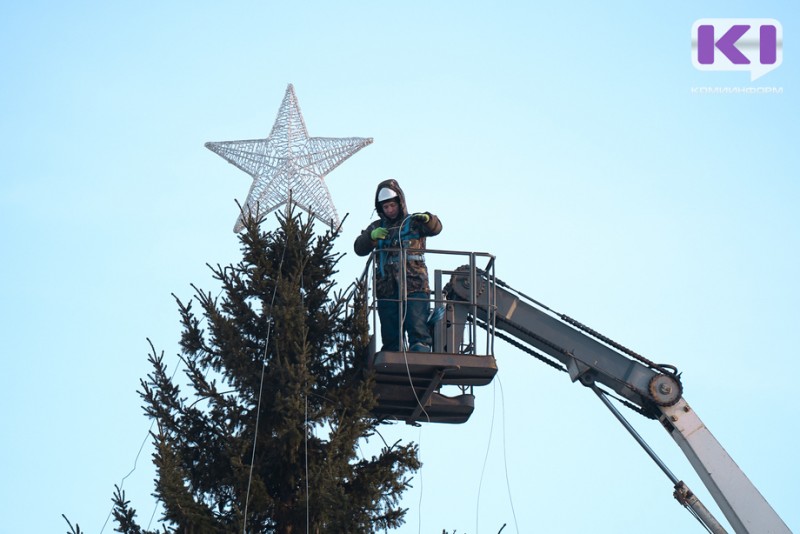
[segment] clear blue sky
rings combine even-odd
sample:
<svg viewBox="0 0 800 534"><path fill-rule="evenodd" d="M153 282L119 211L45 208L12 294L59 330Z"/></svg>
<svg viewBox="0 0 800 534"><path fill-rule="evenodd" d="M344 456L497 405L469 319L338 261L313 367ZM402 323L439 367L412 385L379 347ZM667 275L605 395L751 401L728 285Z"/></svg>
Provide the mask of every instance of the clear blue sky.
<svg viewBox="0 0 800 534"><path fill-rule="evenodd" d="M375 184L388 176L400 180L412 208L440 214L445 230L429 247L493 252L500 279L649 357L682 370L687 400L793 530L800 530L796 379L800 251L798 164L798 11L794 3L776 2L567 3L495 2L166 2L31 2L8 4L0 21L0 176L0 234L4 254L0 282L4 430L0 453L0 532L64 532L63 513L89 533L99 533L108 515L113 487L130 471L149 426L136 391L147 372L148 336L174 367L180 330L173 294L189 299L192 284L215 291L206 263L231 263L239 256L232 229L250 178L202 146L206 142L266 137L288 83L293 83L311 136L374 137L370 144L326 178L339 214L348 214L341 243L340 283L345 286L361 272L363 263L350 252L354 236L370 221ZM465 426L387 427L385 436L420 441L424 466L403 503L411 509L402 533L456 531L460 534L507 532L701 532L701 527L673 500L671 484L590 392L508 345L497 346L499 381L477 392L476 413ZM784 28L784 63L753 83L744 72L700 72L691 65L692 22L705 17L777 18ZM667 464L714 509L712 501L675 445L657 423L630 416ZM149 445L124 486L146 526L155 508ZM697 94L698 87L776 87L783 94Z"/></svg>

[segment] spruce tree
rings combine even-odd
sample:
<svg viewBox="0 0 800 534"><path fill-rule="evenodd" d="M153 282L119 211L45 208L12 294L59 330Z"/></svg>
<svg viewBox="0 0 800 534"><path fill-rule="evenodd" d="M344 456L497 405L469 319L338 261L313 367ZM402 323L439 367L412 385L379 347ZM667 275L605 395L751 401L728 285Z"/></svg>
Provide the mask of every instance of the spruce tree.
<svg viewBox="0 0 800 534"><path fill-rule="evenodd" d="M357 445L375 434L378 423L369 413L375 402L372 379L366 366L369 334L362 287L350 295L334 289L335 268L341 256L332 251L337 232L315 235L312 218L304 219L291 213L277 217L279 224L275 231L262 231L261 221L249 220L239 236L243 259L236 265L209 267L222 288L217 297L194 286L194 300L178 303L183 331L180 344L186 379L182 384L169 375L162 353L151 352L152 372L140 382L145 414L156 421L154 462L158 471L154 495L163 507L162 526L165 531L196 534L231 533L372 532L402 525L405 512L399 505L400 496L409 487L410 473L419 468L416 444L384 444L378 455L360 459ZM148 534L135 521L136 513L118 487L113 498L117 532Z"/></svg>

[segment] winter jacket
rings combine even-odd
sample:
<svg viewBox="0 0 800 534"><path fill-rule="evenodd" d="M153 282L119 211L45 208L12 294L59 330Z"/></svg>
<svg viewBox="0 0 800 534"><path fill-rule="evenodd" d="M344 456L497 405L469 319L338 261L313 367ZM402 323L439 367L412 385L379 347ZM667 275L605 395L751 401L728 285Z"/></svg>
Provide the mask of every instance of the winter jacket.
<svg viewBox="0 0 800 534"><path fill-rule="evenodd" d="M408 213L404 194L398 183L393 178L382 182L377 186L375 194L375 207L380 219L373 222L355 239L354 248L357 255L365 256L371 253L376 247L379 251L375 258L377 271L376 292L378 298L390 298L397 297L403 272L399 263L399 251L381 251L388 248L412 250L406 253L406 294L417 292L430 293L427 269L422 251L426 249L426 237L438 235L443 228L438 216L425 212L431 219L426 223L407 217ZM398 194L399 214L392 222L385 217L378 199L378 192L384 188L392 189ZM388 229L389 235L384 240L373 241L370 234L374 229L381 226Z"/></svg>

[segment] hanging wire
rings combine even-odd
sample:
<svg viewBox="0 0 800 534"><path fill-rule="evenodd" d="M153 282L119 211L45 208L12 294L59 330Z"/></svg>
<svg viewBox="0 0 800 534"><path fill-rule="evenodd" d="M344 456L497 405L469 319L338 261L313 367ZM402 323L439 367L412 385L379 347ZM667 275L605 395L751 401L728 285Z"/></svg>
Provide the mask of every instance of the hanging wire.
<svg viewBox="0 0 800 534"><path fill-rule="evenodd" d="M308 416L308 385L306 382L304 390L304 451L305 473L306 515L306 533L309 534L310 524L310 503L308 457L308 439L310 432ZM305 296L304 279L301 272L300 283L301 306L305 310Z"/></svg>
<svg viewBox="0 0 800 534"><path fill-rule="evenodd" d="M406 346L404 341L405 323L407 311L408 300L408 294L406 282L407 280L407 268L406 261L399 261L403 259L403 248L402 229L406 222L412 218L411 214L406 216L402 221L398 229L398 238L400 250L399 254L400 256L398 260L401 264L404 294L400 300L402 313L400 324L400 342L404 357L409 384L416 400L417 404L425 415L427 422L430 423L430 417L421 402L416 392L411 375ZM400 297L398 287L398 299Z"/></svg>
<svg viewBox="0 0 800 534"><path fill-rule="evenodd" d="M246 495L243 522L243 534L246 534L247 516L255 459L260 418L260 411L266 362L273 321L272 315L274 304L278 289L278 281L282 274L282 268L288 243L285 243L282 252L278 268L271 302L268 314L269 318L266 337L264 352L262 359L260 383L257 404L257 410L253 444Z"/></svg>
<svg viewBox="0 0 800 534"><path fill-rule="evenodd" d="M124 483L127 478L136 470L137 466L138 460L146 444L152 430L152 428L156 421L152 420L148 430L143 440L135 457L134 463L132 468L121 480L119 487L120 491L123 489ZM102 534L105 528L113 513L114 505L112 505L111 509L108 514L105 521L102 526L100 533Z"/></svg>
<svg viewBox="0 0 800 534"><path fill-rule="evenodd" d="M424 491L424 485L423 470L420 466L419 472L420 490L418 504L418 532L421 534L422 530L422 507ZM423 428L421 425L419 428L418 442L420 453L420 458L417 458L421 461L422 439Z"/></svg>
<svg viewBox="0 0 800 534"><path fill-rule="evenodd" d="M505 432L506 428L505 421L505 411L504 394L502 382L498 376L497 379L500 387L501 399L501 416L502 426L503 456L506 484L508 496L516 531L519 534L519 529L516 515L514 507L508 472L506 444L506 436Z"/></svg>
<svg viewBox="0 0 800 534"><path fill-rule="evenodd" d="M306 502L306 533L309 534L310 522L310 503L308 467L308 397L306 393L305 398L305 480Z"/></svg>
<svg viewBox="0 0 800 534"><path fill-rule="evenodd" d="M398 286L398 300L402 312L400 320L400 334L399 339L404 358L409 385L416 401L421 410L425 415L427 422L430 423L430 417L421 402L417 394L410 371L410 368L405 340L405 325L407 310L407 303L408 294L406 282L407 278L407 266L405 261L403 261L403 242L402 229L405 224L412 216L407 215L401 222L398 228L398 239L400 248L398 261L400 264L404 293L401 298ZM422 533L422 505L424 490L422 467L419 471L420 491L418 505L418 532ZM418 442L420 453L422 449L422 428L420 425Z"/></svg>
<svg viewBox="0 0 800 534"><path fill-rule="evenodd" d="M402 348L409 384L417 404L425 415L427 422L430 423L430 417L421 402L417 394L410 371L406 346L404 341L405 335L405 323L407 311L407 303L408 294L406 282L407 278L407 266L405 261L400 261L404 258L402 229L405 223L411 219L411 215L406 215L398 227L398 239L400 248L398 261L401 265L401 275L404 282L403 286L404 294L401 300L398 287L398 298L400 302L402 312L400 323L400 344ZM422 533L422 504L424 492L423 475L423 471L421 467L419 471L420 489L420 494L418 504L418 532ZM420 425L418 442L420 453L422 449L422 428Z"/></svg>
<svg viewBox="0 0 800 534"><path fill-rule="evenodd" d="M152 513L148 522L146 529L149 530L151 526L153 520L158 509L159 502L157 500Z"/></svg>
<svg viewBox="0 0 800 534"><path fill-rule="evenodd" d="M263 389L265 361L271 335L272 323L272 312L277 292L277 279L276 285L273 293L269 311L270 322L268 324L264 355L262 359L262 365L256 419L255 434L250 467L244 514L243 534L246 534L247 511L252 480L256 449L260 414L260 407ZM153 419L136 454L132 468L120 481L119 490L123 489L125 481L134 473L138 465L138 460L152 431L155 421ZM306 488L307 508L309 499L308 478L307 443L308 437L306 434ZM114 507L113 504L101 528L100 534L102 534L113 514ZM278 268L278 272L281 272L287 246L284 246ZM180 358L169 380L172 381L180 367ZM149 529L158 507L157 501L147 527ZM306 398L306 425L308 425L307 412L307 395ZM221 294L224 289L220 289L217 299ZM308 509L307 511L307 533L308 531ZM202 321L207 320L204 315Z"/></svg>
<svg viewBox="0 0 800 534"><path fill-rule="evenodd" d="M143 440L136 454L132 469L121 479L119 487L120 491L123 489L125 480L137 469L138 460L147 442L148 438L151 434L153 426L156 420L152 420ZM103 533L112 515L113 515L114 506L113 504L101 528L100 534ZM174 369L170 379L171 382L180 367L180 358ZM154 509L153 516L158 507L158 503L157 501ZM151 342L151 349L155 350Z"/></svg>
<svg viewBox="0 0 800 534"><path fill-rule="evenodd" d="M495 417L496 399L496 385L493 383L492 415L488 441L484 461L481 472L476 505L476 534L479 532L479 521L480 499L484 474L488 460L492 440Z"/></svg>

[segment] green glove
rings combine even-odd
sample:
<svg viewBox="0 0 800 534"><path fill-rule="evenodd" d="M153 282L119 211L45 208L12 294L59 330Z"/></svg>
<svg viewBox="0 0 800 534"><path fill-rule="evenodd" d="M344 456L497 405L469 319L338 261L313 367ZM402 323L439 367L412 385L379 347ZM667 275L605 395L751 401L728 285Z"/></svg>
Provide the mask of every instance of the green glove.
<svg viewBox="0 0 800 534"><path fill-rule="evenodd" d="M416 213L411 216L416 220L426 224L429 222L431 217L426 213Z"/></svg>
<svg viewBox="0 0 800 534"><path fill-rule="evenodd" d="M385 239L389 233L387 229L382 227L378 227L371 231L370 235L371 239L376 241L378 240Z"/></svg>

